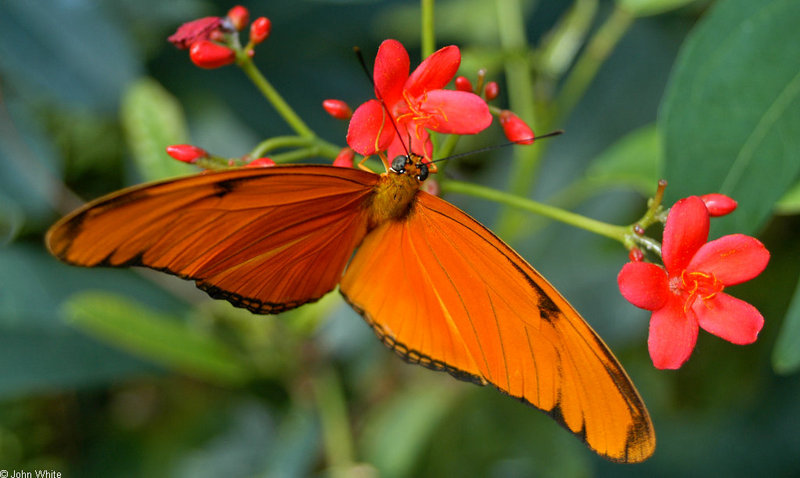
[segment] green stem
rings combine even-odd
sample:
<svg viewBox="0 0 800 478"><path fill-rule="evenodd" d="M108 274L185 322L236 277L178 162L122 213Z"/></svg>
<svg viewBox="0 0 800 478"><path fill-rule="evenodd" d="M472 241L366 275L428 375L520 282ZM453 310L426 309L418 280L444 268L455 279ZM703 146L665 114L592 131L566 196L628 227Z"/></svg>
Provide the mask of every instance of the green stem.
<svg viewBox="0 0 800 478"><path fill-rule="evenodd" d="M307 148L303 148L276 154L269 156L272 160L279 164L295 162L304 159L314 157L319 155L319 149L315 147L311 147Z"/></svg>
<svg viewBox="0 0 800 478"><path fill-rule="evenodd" d="M279 136L264 140L260 143L250 152L248 156L253 159L262 157L271 151L281 148L294 147L303 147L311 145L313 141L307 137L297 136Z"/></svg>
<svg viewBox="0 0 800 478"><path fill-rule="evenodd" d="M564 122L578 102L584 95L600 67L608 57L621 38L628 30L634 20L634 16L616 3L613 11L589 41L583 52L568 75L556 100L555 114L557 115L553 124L557 126Z"/></svg>
<svg viewBox="0 0 800 478"><path fill-rule="evenodd" d="M435 38L434 15L434 0L421 0L421 50L423 59L431 55L435 50Z"/></svg>
<svg viewBox="0 0 800 478"><path fill-rule="evenodd" d="M238 64L240 67L278 112L286 122L298 135L309 138L314 138L315 134L302 120L282 97L261 73L255 65L250 57L242 50L238 56Z"/></svg>
<svg viewBox="0 0 800 478"><path fill-rule="evenodd" d="M461 193L490 200L516 208L544 216L621 242L625 245L627 237L631 234L631 227L613 225L558 208L505 192L465 182L452 180L441 183L442 191L450 193Z"/></svg>
<svg viewBox="0 0 800 478"><path fill-rule="evenodd" d="M348 467L352 465L354 461L352 438L347 412L340 381L334 370L328 367L313 379L314 393L320 417L325 451L328 464L332 471L332 476L342 475Z"/></svg>

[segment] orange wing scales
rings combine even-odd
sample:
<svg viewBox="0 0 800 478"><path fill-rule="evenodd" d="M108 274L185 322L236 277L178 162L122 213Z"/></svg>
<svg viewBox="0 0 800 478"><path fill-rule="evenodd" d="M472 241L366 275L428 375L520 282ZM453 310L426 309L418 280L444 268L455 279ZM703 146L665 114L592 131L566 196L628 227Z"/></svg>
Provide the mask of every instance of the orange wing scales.
<svg viewBox="0 0 800 478"><path fill-rule="evenodd" d="M201 175L131 188L95 201L60 221L49 233L47 242L54 255L74 265L119 267L141 265L192 280L212 297L220 298L257 313L277 313L316 300L336 286L353 251L367 232L365 201L377 181L378 175L362 171L320 166L283 167L233 170Z"/></svg>
<svg viewBox="0 0 800 478"><path fill-rule="evenodd" d="M656 443L649 416L635 388L609 349L559 293L513 250L472 218L440 199L420 192L411 213L404 219L386 222L367 236L346 271L339 289L350 304L363 315L383 342L408 361L478 384L490 383L503 392L543 410L600 454L614 461L640 462L651 455Z"/></svg>

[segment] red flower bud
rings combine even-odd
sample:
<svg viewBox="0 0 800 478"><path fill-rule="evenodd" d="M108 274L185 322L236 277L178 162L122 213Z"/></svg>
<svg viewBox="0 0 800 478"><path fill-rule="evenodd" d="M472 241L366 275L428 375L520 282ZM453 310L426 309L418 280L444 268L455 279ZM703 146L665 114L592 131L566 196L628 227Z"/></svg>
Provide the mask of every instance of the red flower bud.
<svg viewBox="0 0 800 478"><path fill-rule="evenodd" d="M341 100L333 99L327 99L322 102L323 107L332 117L343 120L348 120L352 115L352 111L348 104Z"/></svg>
<svg viewBox="0 0 800 478"><path fill-rule="evenodd" d="M641 250L637 248L634 248L629 251L629 258L631 262L641 262L644 258L644 254Z"/></svg>
<svg viewBox="0 0 800 478"><path fill-rule="evenodd" d="M710 216L717 217L726 215L734 211L738 205L736 201L725 195L717 193L712 193L700 196L700 198L705 204Z"/></svg>
<svg viewBox="0 0 800 478"><path fill-rule="evenodd" d="M174 34L167 39L179 49L188 49L194 43L201 40L207 40L212 33L216 31L222 24L222 19L219 17L206 17L182 24Z"/></svg>
<svg viewBox="0 0 800 478"><path fill-rule="evenodd" d="M236 5L229 10L227 14L227 18L229 19L236 30L239 31L243 30L245 26L249 23L249 13L248 9L240 5Z"/></svg>
<svg viewBox="0 0 800 478"><path fill-rule="evenodd" d="M264 17L259 17L251 24L250 31L250 41L254 44L258 44L264 41L269 35L271 31L271 22L268 18Z"/></svg>
<svg viewBox="0 0 800 478"><path fill-rule="evenodd" d="M235 61L235 52L231 49L225 46L206 40L201 40L191 45L190 52L190 57L193 63L199 67L209 69L216 68L230 64Z"/></svg>
<svg viewBox="0 0 800 478"><path fill-rule="evenodd" d="M511 141L520 144L532 144L534 141L534 134L530 127L514 113L508 110L503 110L500 115L500 123L507 138Z"/></svg>
<svg viewBox="0 0 800 478"><path fill-rule="evenodd" d="M339 153L333 162L333 165L339 167L352 168L354 163L353 163L355 151L348 147L344 147Z"/></svg>
<svg viewBox="0 0 800 478"><path fill-rule="evenodd" d="M473 87L469 79L463 76L458 76L455 80L455 86L456 90L467 92L473 92Z"/></svg>
<svg viewBox="0 0 800 478"><path fill-rule="evenodd" d="M487 83L485 87L484 94L486 100L489 101L494 100L499 94L499 86L497 82L492 81Z"/></svg>
<svg viewBox="0 0 800 478"><path fill-rule="evenodd" d="M207 157L208 153L201 148L192 145L184 144L180 144L178 145L171 145L166 148L167 154L176 160L188 163L193 163L198 159Z"/></svg>
<svg viewBox="0 0 800 478"><path fill-rule="evenodd" d="M248 163L245 167L269 167L277 165L273 160L268 157L263 157L254 160Z"/></svg>

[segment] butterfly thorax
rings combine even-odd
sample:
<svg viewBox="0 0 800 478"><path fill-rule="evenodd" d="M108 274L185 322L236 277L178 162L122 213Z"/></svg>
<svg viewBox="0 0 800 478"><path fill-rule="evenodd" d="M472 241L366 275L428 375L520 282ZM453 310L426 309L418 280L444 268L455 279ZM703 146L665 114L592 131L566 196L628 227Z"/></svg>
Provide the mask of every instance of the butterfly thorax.
<svg viewBox="0 0 800 478"><path fill-rule="evenodd" d="M375 188L372 200L369 206L370 215L369 228L371 229L389 220L396 220L405 218L408 214L421 184L419 165L409 162L401 173L391 170L382 174Z"/></svg>

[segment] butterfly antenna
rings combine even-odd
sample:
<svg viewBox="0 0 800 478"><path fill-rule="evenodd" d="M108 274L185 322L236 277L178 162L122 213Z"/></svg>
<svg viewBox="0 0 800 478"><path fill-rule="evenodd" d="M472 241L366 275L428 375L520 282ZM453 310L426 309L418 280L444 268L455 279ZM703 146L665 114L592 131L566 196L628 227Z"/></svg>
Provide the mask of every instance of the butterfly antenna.
<svg viewBox="0 0 800 478"><path fill-rule="evenodd" d="M534 138L518 140L485 147L478 149L445 157L431 161L433 163L455 159L480 153L494 150L517 144L530 144L529 141L535 140L539 140L558 136L564 133L564 130L557 130L544 134Z"/></svg>
<svg viewBox="0 0 800 478"><path fill-rule="evenodd" d="M389 111L389 110L381 94L378 90L364 58L362 51L358 46L354 46L354 51L364 72L373 88L374 91L377 98L380 102L387 116L401 143L406 154L406 157L410 158L410 150L402 140L402 136L397 125ZM410 145L410 136L409 138L409 147Z"/></svg>

